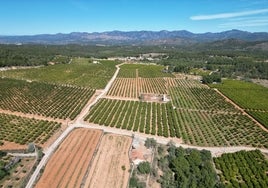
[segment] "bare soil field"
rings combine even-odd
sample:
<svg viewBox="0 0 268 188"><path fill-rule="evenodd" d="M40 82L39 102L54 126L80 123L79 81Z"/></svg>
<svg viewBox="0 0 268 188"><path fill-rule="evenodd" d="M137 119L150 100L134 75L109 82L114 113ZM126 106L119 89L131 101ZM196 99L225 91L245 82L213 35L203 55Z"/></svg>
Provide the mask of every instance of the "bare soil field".
<svg viewBox="0 0 268 188"><path fill-rule="evenodd" d="M103 136L100 144L99 149L91 167L89 173L88 177L86 178L85 187L96 188L106 188L104 187L111 188L109 187L118 188L123 188L127 187L129 176L130 162L128 153L132 140L130 137L113 134L107 134Z"/></svg>
<svg viewBox="0 0 268 188"><path fill-rule="evenodd" d="M99 141L102 134L102 130L87 129L79 128L72 131L59 147L51 158L46 166L43 174L38 182L36 186L37 188L52 187L80 187L83 178L89 165Z"/></svg>

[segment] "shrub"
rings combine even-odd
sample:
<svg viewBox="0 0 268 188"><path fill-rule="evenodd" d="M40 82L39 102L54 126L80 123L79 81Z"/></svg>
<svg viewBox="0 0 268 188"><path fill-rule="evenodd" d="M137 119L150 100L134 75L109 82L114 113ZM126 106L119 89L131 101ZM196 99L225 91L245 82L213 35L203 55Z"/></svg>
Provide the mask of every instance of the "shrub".
<svg viewBox="0 0 268 188"><path fill-rule="evenodd" d="M151 170L150 163L146 161L147 162L142 162L138 165L137 170L138 168L139 173L143 174L147 174L151 172Z"/></svg>

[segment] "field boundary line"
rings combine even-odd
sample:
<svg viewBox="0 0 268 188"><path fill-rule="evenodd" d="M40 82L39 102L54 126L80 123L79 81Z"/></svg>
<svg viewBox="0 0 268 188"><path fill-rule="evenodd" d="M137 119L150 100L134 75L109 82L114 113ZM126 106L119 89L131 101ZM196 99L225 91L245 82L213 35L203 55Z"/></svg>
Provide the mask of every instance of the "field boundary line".
<svg viewBox="0 0 268 188"><path fill-rule="evenodd" d="M218 89L214 88L215 91L219 94L226 99L226 101L230 103L236 107L234 108L236 108L241 111L243 115L247 116L249 118L255 123L264 131L268 133L268 129L267 129L258 121L249 114L241 107L237 104L231 99L225 95L220 91Z"/></svg>
<svg viewBox="0 0 268 188"><path fill-rule="evenodd" d="M104 135L104 131L102 129L102 134L100 138L99 139L98 143L95 149L94 153L88 166L85 174L83 178L82 177L82 182L80 186L82 188L85 186L85 183L91 169L91 167L94 161L98 151L99 151L99 147L101 142Z"/></svg>

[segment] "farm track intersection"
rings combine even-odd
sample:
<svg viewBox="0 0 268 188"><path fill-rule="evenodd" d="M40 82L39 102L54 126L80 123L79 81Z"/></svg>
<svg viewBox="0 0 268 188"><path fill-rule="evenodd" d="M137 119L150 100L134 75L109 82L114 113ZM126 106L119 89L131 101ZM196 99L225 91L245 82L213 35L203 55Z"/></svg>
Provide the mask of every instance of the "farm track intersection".
<svg viewBox="0 0 268 188"><path fill-rule="evenodd" d="M257 148L253 147L245 147L241 146L227 147L202 147L183 144L181 140L177 138L167 138L156 136L135 132L119 129L108 127L101 126L90 123L84 122L83 119L88 112L91 107L101 98L105 98L105 96L111 87L116 78L118 73L120 69L120 65L116 65L117 69L112 79L108 83L104 90L100 91L95 97L95 99L90 102L86 105L82 111L75 120L68 125L67 129L65 129L55 142L49 147L44 149L45 154L43 158L37 167L26 187L33 187L35 181L41 169L45 166L49 159L55 151L63 141L74 129L79 128L89 128L100 129L104 131L104 132L108 132L122 135L133 136L138 137L145 140L147 138L155 138L157 142L162 144L166 144L172 140L177 146L181 146L185 148L194 148L200 150L205 149L211 151L213 156L217 156L223 153L235 152L242 150L253 150ZM268 149L260 149L263 153L268 153Z"/></svg>

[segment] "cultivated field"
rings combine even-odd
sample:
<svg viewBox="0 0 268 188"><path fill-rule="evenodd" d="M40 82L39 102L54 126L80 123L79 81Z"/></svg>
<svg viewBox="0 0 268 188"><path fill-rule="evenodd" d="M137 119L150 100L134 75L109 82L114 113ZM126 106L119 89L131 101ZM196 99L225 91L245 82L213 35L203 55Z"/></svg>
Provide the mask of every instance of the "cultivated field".
<svg viewBox="0 0 268 188"><path fill-rule="evenodd" d="M0 122L1 126L0 131L0 141L3 145L4 141L6 141L13 142L24 145L33 142L36 144L44 144L61 126L61 124L54 122L48 121L38 120L31 118L24 118L17 116L4 114L0 113ZM1 145L0 148L1 150Z"/></svg>
<svg viewBox="0 0 268 188"><path fill-rule="evenodd" d="M104 187L111 188L109 187L118 188L123 188L127 187L127 185L130 173L129 174L130 166L129 156L128 154L132 139L129 137L112 134L105 134L102 138L98 151L94 159L92 166L90 167L90 171L85 183L85 187L96 188L106 188Z"/></svg>
<svg viewBox="0 0 268 188"><path fill-rule="evenodd" d="M171 102L164 104L152 102L145 102L120 100L102 99L95 104L84 120L97 124L140 132L155 135L169 137L175 137L182 138L186 144L190 144L204 146L232 146L239 145L259 147L263 147L268 148L268 133L263 131L255 122L245 115L214 90L194 80L177 79L171 78L166 78L165 81L167 83L162 85L163 90L167 88L171 98ZM124 93L128 92L125 89ZM116 87L120 88L121 86Z"/></svg>
<svg viewBox="0 0 268 188"><path fill-rule="evenodd" d="M28 114L33 114L45 116L55 118L68 119L66 118L73 119L77 116L93 94L94 94L94 90L85 88L54 85L44 83L32 82L30 83L25 81L19 80L8 79L0 79L0 108L4 110L16 111Z"/></svg>
<svg viewBox="0 0 268 188"><path fill-rule="evenodd" d="M168 77L174 77L172 74L163 72L163 71L165 68L164 66L156 65L134 64L125 64L121 66L120 65L120 70L118 76L120 78L139 78L137 77L146 78L151 78Z"/></svg>
<svg viewBox="0 0 268 188"><path fill-rule="evenodd" d="M253 188L262 187L268 187L268 178L267 174L268 170L268 161L258 149L254 151L242 151L234 153L227 154L223 154L220 158L214 158L215 165L217 170L218 170L220 179L223 184L227 187L255 187Z"/></svg>
<svg viewBox="0 0 268 188"><path fill-rule="evenodd" d="M239 112L233 105L225 101L225 99L213 90L198 82L193 80L189 80L173 79L173 80L170 84L171 86L169 90L170 95L172 99L172 104L178 108L186 109L205 110L212 111L235 112Z"/></svg>
<svg viewBox="0 0 268 188"><path fill-rule="evenodd" d="M107 95L110 96L122 97L129 98L137 98L143 93L165 94L167 94L167 90L165 78L117 78L113 84Z"/></svg>
<svg viewBox="0 0 268 188"><path fill-rule="evenodd" d="M90 59L86 58L73 58L71 64L58 64L39 68L25 69L12 70L1 72L2 76L11 78L28 80L44 82L60 84L66 84L89 88L94 89L100 89L104 88L109 80L110 80L116 69L115 65L119 63L112 61L102 61L98 64L93 64Z"/></svg>
<svg viewBox="0 0 268 188"><path fill-rule="evenodd" d="M223 93L236 103L256 119L261 123L268 129L268 88L258 85L253 83L235 80L224 80L223 84L211 85L211 87L215 87L217 88Z"/></svg>
<svg viewBox="0 0 268 188"><path fill-rule="evenodd" d="M99 130L88 129L84 129L76 129L69 134L50 159L46 166L44 171L41 177L36 186L41 188L48 187L80 187L83 178L91 161L97 145L103 132Z"/></svg>

